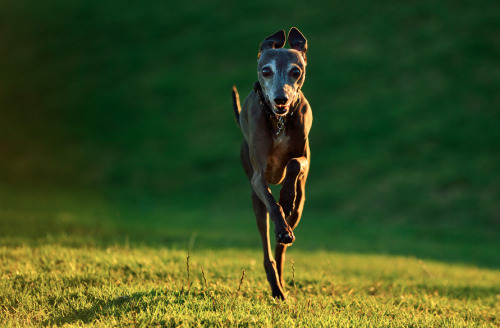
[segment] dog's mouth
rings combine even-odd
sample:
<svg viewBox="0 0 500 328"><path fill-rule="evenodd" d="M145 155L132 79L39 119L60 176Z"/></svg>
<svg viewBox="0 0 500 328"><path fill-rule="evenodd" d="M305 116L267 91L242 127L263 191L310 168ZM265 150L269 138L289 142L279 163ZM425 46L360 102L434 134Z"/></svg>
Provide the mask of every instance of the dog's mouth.
<svg viewBox="0 0 500 328"><path fill-rule="evenodd" d="M280 116L286 115L289 109L289 106L287 105L275 105L273 109L273 113L274 111L275 115Z"/></svg>

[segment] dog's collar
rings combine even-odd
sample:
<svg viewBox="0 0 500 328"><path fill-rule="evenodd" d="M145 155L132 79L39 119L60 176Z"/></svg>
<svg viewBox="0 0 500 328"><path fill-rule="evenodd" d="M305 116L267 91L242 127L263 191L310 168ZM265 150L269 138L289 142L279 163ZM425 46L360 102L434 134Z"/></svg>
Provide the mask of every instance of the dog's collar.
<svg viewBox="0 0 500 328"><path fill-rule="evenodd" d="M278 121L277 126L278 132L277 130L276 135L278 135L284 130L285 124L285 118L288 116L292 117L296 110L299 106L301 102L300 94L297 98L297 101L291 107L290 111L284 116L279 116L275 114L265 98L259 81L254 82L254 88L255 92L259 95L259 100L261 109L267 114L271 117L275 117Z"/></svg>

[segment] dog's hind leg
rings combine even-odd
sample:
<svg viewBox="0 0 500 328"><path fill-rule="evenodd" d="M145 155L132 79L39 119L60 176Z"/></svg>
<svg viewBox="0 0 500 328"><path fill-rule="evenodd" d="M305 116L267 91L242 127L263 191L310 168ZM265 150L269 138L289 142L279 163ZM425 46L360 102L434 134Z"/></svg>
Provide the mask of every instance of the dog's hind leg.
<svg viewBox="0 0 500 328"><path fill-rule="evenodd" d="M281 286L276 263L272 255L269 234L269 216L264 204L254 192L252 192L253 207L257 222L258 229L261 236L264 255L264 267L272 292L272 296L284 300L285 298Z"/></svg>

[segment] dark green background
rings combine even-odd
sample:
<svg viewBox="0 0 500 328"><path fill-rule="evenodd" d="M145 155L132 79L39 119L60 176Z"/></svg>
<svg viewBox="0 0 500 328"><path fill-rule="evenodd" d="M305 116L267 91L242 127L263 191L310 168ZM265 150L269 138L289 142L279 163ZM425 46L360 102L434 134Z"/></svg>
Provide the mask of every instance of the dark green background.
<svg viewBox="0 0 500 328"><path fill-rule="evenodd" d="M84 236L93 242L126 241L183 247L260 247L250 204L250 188L239 163L239 147L242 137L235 123L230 98L231 86L236 83L243 99L256 79L256 56L261 40L278 30L297 26L309 40L307 78L303 90L312 106L315 118L310 138L312 158L305 213L297 232L297 247L352 252L401 254L499 267L500 197L500 1L328 1L186 1L18 1L0 4L0 220L4 242L28 242L61 235Z"/></svg>

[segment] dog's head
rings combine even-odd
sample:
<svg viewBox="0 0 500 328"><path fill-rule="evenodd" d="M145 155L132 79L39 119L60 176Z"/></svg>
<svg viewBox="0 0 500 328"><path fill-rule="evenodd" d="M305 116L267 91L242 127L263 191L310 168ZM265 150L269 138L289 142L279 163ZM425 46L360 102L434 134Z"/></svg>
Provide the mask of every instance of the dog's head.
<svg viewBox="0 0 500 328"><path fill-rule="evenodd" d="M268 37L261 43L258 64L258 78L265 97L275 115L281 116L285 115L289 112L290 108L296 101L305 79L307 44L307 40L297 28L293 27L288 34L288 39L291 49L287 49L283 48L286 39L284 30L279 31Z"/></svg>

